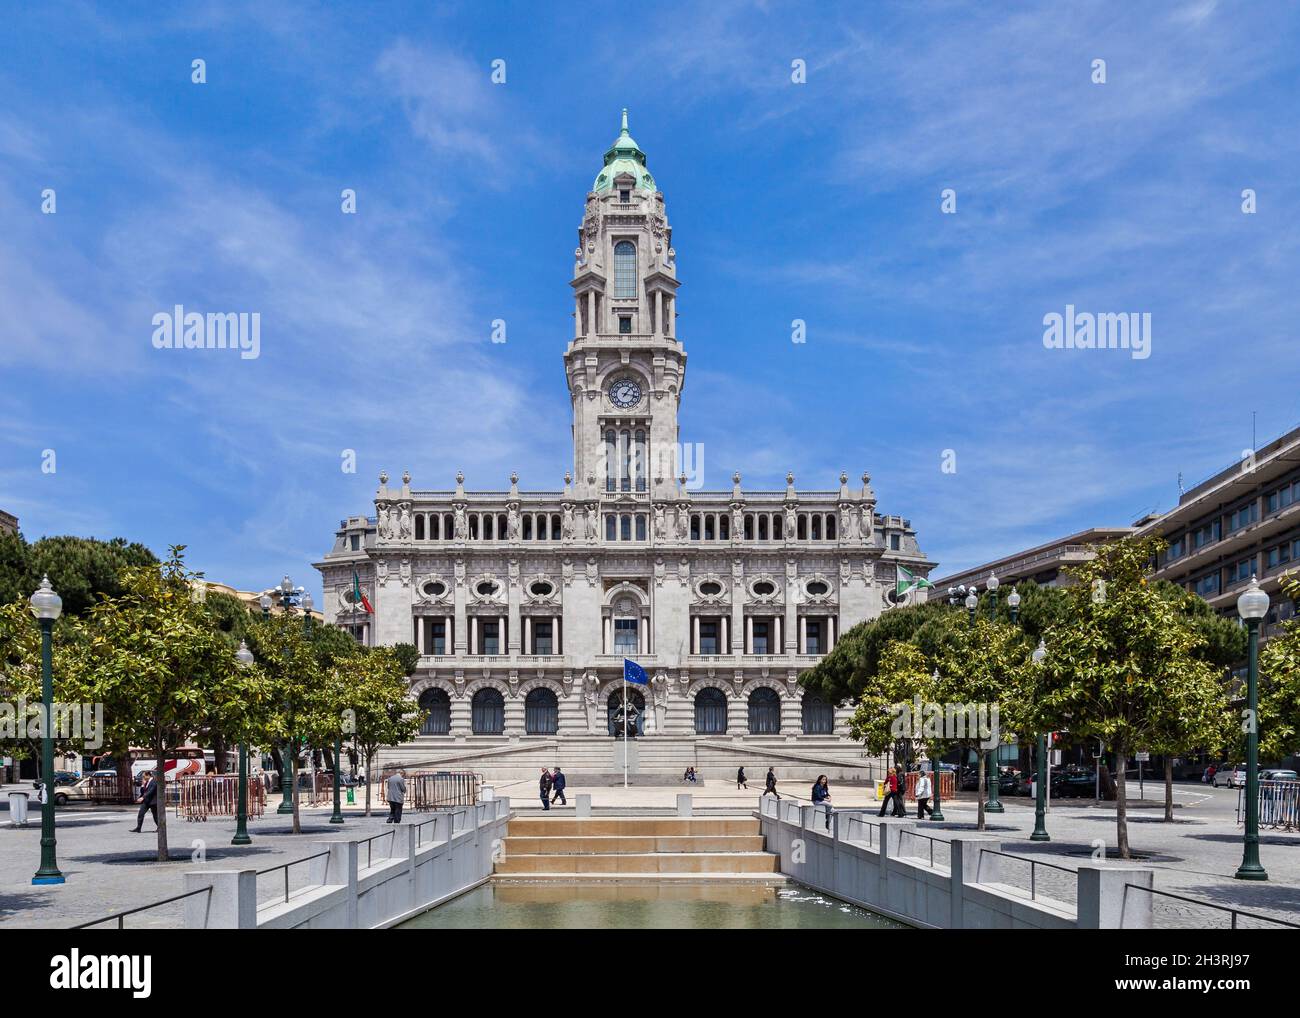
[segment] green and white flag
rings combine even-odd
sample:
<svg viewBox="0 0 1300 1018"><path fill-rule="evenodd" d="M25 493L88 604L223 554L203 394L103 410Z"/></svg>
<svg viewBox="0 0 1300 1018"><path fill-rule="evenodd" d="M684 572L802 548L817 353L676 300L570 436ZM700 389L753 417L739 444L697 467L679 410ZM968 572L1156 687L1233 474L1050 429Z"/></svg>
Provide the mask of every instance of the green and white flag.
<svg viewBox="0 0 1300 1018"><path fill-rule="evenodd" d="M908 569L900 565L896 565L896 597L901 599L911 591L934 586L928 580L922 577L917 577Z"/></svg>

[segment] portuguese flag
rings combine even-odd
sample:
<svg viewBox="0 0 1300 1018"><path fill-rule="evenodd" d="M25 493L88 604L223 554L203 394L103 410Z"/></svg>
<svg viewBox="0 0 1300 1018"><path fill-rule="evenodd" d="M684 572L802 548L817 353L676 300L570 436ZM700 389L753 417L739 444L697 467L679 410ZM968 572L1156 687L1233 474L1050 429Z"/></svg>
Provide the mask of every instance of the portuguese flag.
<svg viewBox="0 0 1300 1018"><path fill-rule="evenodd" d="M367 613L374 614L373 608L360 586L358 573L354 571L353 578L354 584L353 589L354 599L354 603L359 603Z"/></svg>

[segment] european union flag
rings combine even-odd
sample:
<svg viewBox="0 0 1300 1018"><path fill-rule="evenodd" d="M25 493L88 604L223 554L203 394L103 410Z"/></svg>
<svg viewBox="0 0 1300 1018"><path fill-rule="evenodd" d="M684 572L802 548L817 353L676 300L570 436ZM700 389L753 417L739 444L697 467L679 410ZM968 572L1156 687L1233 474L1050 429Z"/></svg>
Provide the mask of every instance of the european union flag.
<svg viewBox="0 0 1300 1018"><path fill-rule="evenodd" d="M643 685L648 685L648 677L646 672L640 665L635 662L625 658L624 663L624 680L631 683Z"/></svg>

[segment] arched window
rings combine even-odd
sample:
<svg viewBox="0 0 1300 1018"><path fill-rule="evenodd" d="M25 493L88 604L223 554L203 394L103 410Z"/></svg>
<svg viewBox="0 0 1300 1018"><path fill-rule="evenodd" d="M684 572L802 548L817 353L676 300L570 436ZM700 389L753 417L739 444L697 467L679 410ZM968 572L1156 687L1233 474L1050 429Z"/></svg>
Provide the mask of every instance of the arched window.
<svg viewBox="0 0 1300 1018"><path fill-rule="evenodd" d="M834 725L833 707L819 695L810 693L803 697L801 710L802 720L802 730L804 735L825 735L832 734Z"/></svg>
<svg viewBox="0 0 1300 1018"><path fill-rule="evenodd" d="M696 695L694 703L694 723L695 733L699 735L718 735L725 734L727 729L727 702L725 694L719 689L707 686Z"/></svg>
<svg viewBox="0 0 1300 1018"><path fill-rule="evenodd" d="M504 730L504 704L502 694L493 687L486 687L476 692L472 700L471 710L472 734L501 735Z"/></svg>
<svg viewBox="0 0 1300 1018"><path fill-rule="evenodd" d="M558 732L558 701L553 691L544 687L536 687L528 693L525 700L525 733L532 735L552 735Z"/></svg>
<svg viewBox="0 0 1300 1018"><path fill-rule="evenodd" d="M620 476L620 486L622 491L631 491L631 475L633 467L632 458L632 439L630 430L625 429L619 432L621 469Z"/></svg>
<svg viewBox="0 0 1300 1018"><path fill-rule="evenodd" d="M751 692L748 702L749 735L761 735L780 734L780 696L772 688L760 687Z"/></svg>
<svg viewBox="0 0 1300 1018"><path fill-rule="evenodd" d="M616 437L614 429L610 429L605 432L606 472L606 491L616 491L618 471Z"/></svg>
<svg viewBox="0 0 1300 1018"><path fill-rule="evenodd" d="M827 540L836 540L836 520L834 515L828 515L826 519L826 536Z"/></svg>
<svg viewBox="0 0 1300 1018"><path fill-rule="evenodd" d="M420 735L448 735L450 731L450 703L448 693L440 688L426 689L419 697L419 710L426 714L420 729Z"/></svg>
<svg viewBox="0 0 1300 1018"><path fill-rule="evenodd" d="M797 518L797 535L796 539L801 541L807 539L807 518L805 514L799 514Z"/></svg>
<svg viewBox="0 0 1300 1018"><path fill-rule="evenodd" d="M423 514L416 514L414 521L414 540L425 540L425 518Z"/></svg>
<svg viewBox="0 0 1300 1018"><path fill-rule="evenodd" d="M636 529L636 541L645 541L647 538L647 519L645 515L639 514L635 517Z"/></svg>
<svg viewBox="0 0 1300 1018"><path fill-rule="evenodd" d="M611 542L617 540L617 517L613 514L607 514L605 517L606 528L605 540Z"/></svg>
<svg viewBox="0 0 1300 1018"><path fill-rule="evenodd" d="M621 516L620 531L620 539L624 541L628 541L632 540L632 524L630 515L626 514Z"/></svg>
<svg viewBox="0 0 1300 1018"><path fill-rule="evenodd" d="M629 730L628 735L638 736L644 734L645 699L641 691L629 690L628 701L631 708L629 716L633 726ZM623 689L617 689L607 698L607 719L609 735L613 736L623 734L620 726L623 697Z"/></svg>
<svg viewBox="0 0 1300 1018"><path fill-rule="evenodd" d="M631 241L621 241L615 245L614 254L614 297L635 297L637 293L636 270L636 247Z"/></svg>

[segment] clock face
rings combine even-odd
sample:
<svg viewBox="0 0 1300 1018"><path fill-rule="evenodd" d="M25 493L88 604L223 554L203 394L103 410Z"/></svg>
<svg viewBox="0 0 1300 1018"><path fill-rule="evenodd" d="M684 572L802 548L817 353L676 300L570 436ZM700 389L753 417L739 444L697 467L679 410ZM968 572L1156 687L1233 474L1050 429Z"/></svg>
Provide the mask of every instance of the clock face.
<svg viewBox="0 0 1300 1018"><path fill-rule="evenodd" d="M613 405L621 409L629 409L639 404L642 397L642 392L638 383L631 378L622 378L612 384L609 390L609 397Z"/></svg>

